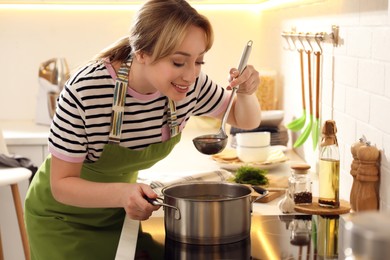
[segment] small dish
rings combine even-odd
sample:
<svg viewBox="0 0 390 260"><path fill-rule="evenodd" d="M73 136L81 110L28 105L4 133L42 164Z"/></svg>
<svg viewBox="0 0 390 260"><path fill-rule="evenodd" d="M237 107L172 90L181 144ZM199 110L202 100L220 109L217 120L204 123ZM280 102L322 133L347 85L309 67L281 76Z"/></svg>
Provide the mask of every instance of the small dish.
<svg viewBox="0 0 390 260"><path fill-rule="evenodd" d="M220 168L231 171L235 171L240 167L246 165L254 167L259 169L266 170L275 168L280 166L290 159L284 154L283 150L283 146L274 146L276 147L271 146L271 151L266 161L262 162L251 162L247 163L243 162L237 157L237 153L235 149L226 149L222 152L218 154L211 156L211 159L217 163Z"/></svg>
<svg viewBox="0 0 390 260"><path fill-rule="evenodd" d="M220 162L216 162L221 169L224 169L230 171L235 171L242 166L246 166L245 165L254 167L261 170L268 170L276 168L284 164L288 159L284 160L286 161L282 161L273 163L264 164L260 163L245 163L241 162L231 163Z"/></svg>

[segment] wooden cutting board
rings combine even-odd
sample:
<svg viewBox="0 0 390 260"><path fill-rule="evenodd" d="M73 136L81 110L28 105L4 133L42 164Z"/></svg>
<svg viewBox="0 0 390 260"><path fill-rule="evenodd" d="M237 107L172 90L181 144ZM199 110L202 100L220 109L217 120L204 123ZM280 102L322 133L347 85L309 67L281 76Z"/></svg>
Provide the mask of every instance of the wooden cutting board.
<svg viewBox="0 0 390 260"><path fill-rule="evenodd" d="M256 203L267 203L279 197L285 193L285 189L289 188L288 187L288 178L287 176L283 176L267 175L268 181L269 179L269 184L260 186L261 187L266 189L270 192L269 193L268 195L256 201ZM254 191L251 195L252 199L256 199L259 195L258 193Z"/></svg>
<svg viewBox="0 0 390 260"><path fill-rule="evenodd" d="M279 197L285 193L285 191L279 190L277 191L269 191L269 192L266 196L255 201L255 203L267 203ZM253 200L254 200L260 195L256 192L253 192L251 195Z"/></svg>

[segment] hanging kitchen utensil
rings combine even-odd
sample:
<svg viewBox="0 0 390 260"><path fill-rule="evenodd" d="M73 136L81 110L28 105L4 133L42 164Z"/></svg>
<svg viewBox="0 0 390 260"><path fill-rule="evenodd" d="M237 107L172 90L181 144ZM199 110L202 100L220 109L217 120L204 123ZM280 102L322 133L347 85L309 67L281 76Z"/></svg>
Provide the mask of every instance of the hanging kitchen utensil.
<svg viewBox="0 0 390 260"><path fill-rule="evenodd" d="M288 124L285 126L289 129L295 132L300 130L304 127L306 120L306 107L305 102L306 104L305 97L305 93L304 78L304 74L303 55L303 49L299 49L300 61L301 81L302 104L302 116L292 121Z"/></svg>
<svg viewBox="0 0 390 260"><path fill-rule="evenodd" d="M318 51L314 53L316 57L316 91L315 110L316 108L315 115L315 120L313 125L312 132L313 150L316 150L319 138L320 121L319 123L319 105L320 85L320 61L321 53L322 52Z"/></svg>
<svg viewBox="0 0 390 260"><path fill-rule="evenodd" d="M310 134L312 129L313 119L313 114L312 95L312 86L311 67L311 50L307 50L308 62L308 71L309 99L309 110L310 114L309 117L309 121L306 127L303 132L298 138L292 147L296 148L300 146L306 141Z"/></svg>

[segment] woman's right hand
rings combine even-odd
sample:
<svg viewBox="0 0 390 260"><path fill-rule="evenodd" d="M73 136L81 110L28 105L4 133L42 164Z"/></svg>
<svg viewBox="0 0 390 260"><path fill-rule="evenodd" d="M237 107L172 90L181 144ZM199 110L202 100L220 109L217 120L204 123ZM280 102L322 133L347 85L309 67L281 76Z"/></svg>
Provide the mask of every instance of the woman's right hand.
<svg viewBox="0 0 390 260"><path fill-rule="evenodd" d="M153 199L157 198L157 194L147 185L138 183L136 184L129 184L132 186L126 188L127 192L125 192L124 203L123 201L124 206L123 206L125 210L128 217L135 220L147 220L152 214L152 213L160 208L160 206L155 206L148 202L145 198L146 197Z"/></svg>

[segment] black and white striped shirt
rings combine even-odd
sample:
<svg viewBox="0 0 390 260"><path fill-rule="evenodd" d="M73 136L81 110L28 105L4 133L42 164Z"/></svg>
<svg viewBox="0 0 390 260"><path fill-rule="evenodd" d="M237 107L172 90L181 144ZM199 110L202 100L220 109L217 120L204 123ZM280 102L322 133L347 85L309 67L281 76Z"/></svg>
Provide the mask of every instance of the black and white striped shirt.
<svg viewBox="0 0 390 260"><path fill-rule="evenodd" d="M110 64L105 64L100 62L82 67L69 79L60 95L57 108L51 127L49 139L49 151L58 158L71 162L94 162L98 160L108 140L116 75ZM153 143L159 143L169 139L169 128L167 124L167 98L158 91L152 94L143 95L128 87L122 130L121 141L120 145L132 149L142 149ZM177 116L181 132L191 115L216 115L226 109L230 93L211 81L202 71L184 100L176 102Z"/></svg>

